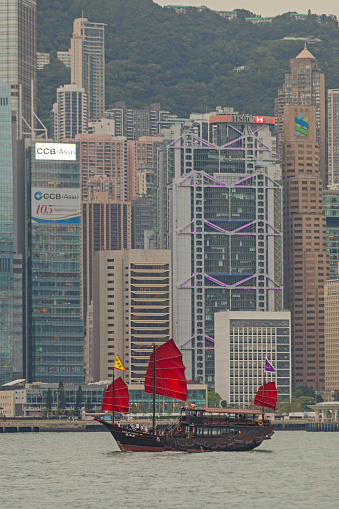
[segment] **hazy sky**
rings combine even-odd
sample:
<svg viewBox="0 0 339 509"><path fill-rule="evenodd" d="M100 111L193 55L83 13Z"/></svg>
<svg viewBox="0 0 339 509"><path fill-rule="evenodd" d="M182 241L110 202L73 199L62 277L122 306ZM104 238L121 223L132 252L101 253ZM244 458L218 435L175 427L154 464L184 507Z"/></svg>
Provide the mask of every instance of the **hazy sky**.
<svg viewBox="0 0 339 509"><path fill-rule="evenodd" d="M339 18L339 0L282 0L278 2L270 0L172 0L152 0L156 3L162 5L186 5L199 6L203 5L212 9L221 10L233 10L237 8L241 8L249 10L259 15L266 16L272 16L284 13L290 11L306 14L309 8L312 13L321 14L334 14Z"/></svg>

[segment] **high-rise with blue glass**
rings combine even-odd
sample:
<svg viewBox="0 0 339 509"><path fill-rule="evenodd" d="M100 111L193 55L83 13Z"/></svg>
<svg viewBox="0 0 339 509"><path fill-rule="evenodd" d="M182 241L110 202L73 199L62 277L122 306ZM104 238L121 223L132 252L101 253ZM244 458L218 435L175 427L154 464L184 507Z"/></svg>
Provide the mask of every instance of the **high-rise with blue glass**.
<svg viewBox="0 0 339 509"><path fill-rule="evenodd" d="M11 85L0 81L0 385L13 379L13 276L13 164L12 139Z"/></svg>
<svg viewBox="0 0 339 509"><path fill-rule="evenodd" d="M81 314L81 272L80 173L79 154L75 144L40 143L35 142L27 153L29 155L27 176L28 182L26 199L30 213L27 219L27 248L26 252L27 280L26 298L27 302L27 346L26 350L28 371L27 378L32 381L80 383L84 381L84 332Z"/></svg>

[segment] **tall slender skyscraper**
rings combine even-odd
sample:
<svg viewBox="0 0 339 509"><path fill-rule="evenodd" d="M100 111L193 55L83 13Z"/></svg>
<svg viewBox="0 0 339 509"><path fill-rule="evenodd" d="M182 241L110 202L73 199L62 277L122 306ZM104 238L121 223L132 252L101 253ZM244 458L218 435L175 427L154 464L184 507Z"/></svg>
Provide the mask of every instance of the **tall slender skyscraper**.
<svg viewBox="0 0 339 509"><path fill-rule="evenodd" d="M26 199L27 203L27 240L26 258L27 274L26 299L27 313L27 370L26 377L31 381L53 382L57 383L61 380L74 383L81 383L84 379L84 329L81 314L81 257L80 160L75 144L33 143L31 148L27 152L29 159L26 173L28 182Z"/></svg>
<svg viewBox="0 0 339 509"><path fill-rule="evenodd" d="M278 91L278 97L275 102L275 117L278 119L276 124L278 157L281 158L282 152L282 146L284 139L284 106L291 105L315 105L316 139L319 149L319 174L325 187L326 182L325 167L325 156L326 152L325 141L325 80L324 73L319 69L317 59L310 52L306 47L299 53L295 59L291 60L291 72L285 75L285 82L282 89Z"/></svg>
<svg viewBox="0 0 339 509"><path fill-rule="evenodd" d="M11 88L10 84L0 82L0 194L1 198L0 217L0 385L4 383L12 380L14 368L13 313L13 196L13 168L12 145L12 123L11 100Z"/></svg>
<svg viewBox="0 0 339 509"><path fill-rule="evenodd" d="M339 89L329 89L328 92L328 184L330 185L339 184Z"/></svg>
<svg viewBox="0 0 339 509"><path fill-rule="evenodd" d="M31 94L33 81L33 104L34 112L36 109L36 0L0 0L0 80L11 84L12 108L16 113L19 138L22 132L30 132L28 127L35 123L32 117L32 107ZM24 119L23 125L21 122L21 115Z"/></svg>
<svg viewBox="0 0 339 509"><path fill-rule="evenodd" d="M104 61L104 24L90 22L85 18L74 19L73 34L71 41L71 83L85 89L88 103L88 120L99 120L104 116L105 102L105 84Z"/></svg>
<svg viewBox="0 0 339 509"><path fill-rule="evenodd" d="M306 385L316 390L323 390L325 386L324 307L324 286L329 275L329 254L326 250L326 218L322 209L322 192L323 184L319 174L319 146L316 140L316 106L295 105L284 107L284 140L282 154L282 170L284 195L283 208L284 230L284 298L285 308L291 310L292 368L293 386Z"/></svg>

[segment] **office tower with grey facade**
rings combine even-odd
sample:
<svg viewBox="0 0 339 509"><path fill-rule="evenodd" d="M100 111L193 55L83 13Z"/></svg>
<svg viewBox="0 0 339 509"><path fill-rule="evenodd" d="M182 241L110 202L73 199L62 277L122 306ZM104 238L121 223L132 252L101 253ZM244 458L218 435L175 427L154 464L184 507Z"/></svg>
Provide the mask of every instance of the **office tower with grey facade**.
<svg viewBox="0 0 339 509"><path fill-rule="evenodd" d="M0 80L10 84L11 88L12 108L16 113L17 121L18 137L20 138L24 135L30 136L30 127L33 127L34 122L32 107L32 96L33 98L33 109L36 110L36 0L0 0ZM24 120L21 121L22 116Z"/></svg>
<svg viewBox="0 0 339 509"><path fill-rule="evenodd" d="M275 119L270 117L230 114L210 115L204 126L210 133L208 142L193 127L185 127L184 123L172 131L175 136L170 143L164 143L162 156L158 156L159 162L166 163L166 176L163 180L168 189L166 228L160 231L168 231L167 244L172 250L173 284L173 337L183 353L187 372L187 377L214 386L214 313L221 310L274 311L282 309L282 233L281 229L282 209L281 205L282 193L279 170L275 155L275 140L270 131Z"/></svg>

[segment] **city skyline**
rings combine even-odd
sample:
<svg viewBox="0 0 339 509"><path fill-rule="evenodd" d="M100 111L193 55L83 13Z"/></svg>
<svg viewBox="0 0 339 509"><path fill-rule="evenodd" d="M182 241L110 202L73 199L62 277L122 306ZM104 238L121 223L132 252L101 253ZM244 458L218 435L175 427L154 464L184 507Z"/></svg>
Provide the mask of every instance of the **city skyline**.
<svg viewBox="0 0 339 509"><path fill-rule="evenodd" d="M98 293L98 282L92 274L92 261L123 248L115 257L123 260L125 249L130 249L130 257L137 256L135 245L163 250L172 258L165 285L171 305L166 303L166 318L157 322L145 341L160 344L171 334L184 355L188 377L214 388L215 374L214 353L215 349L214 316L217 311L281 312L285 308L291 310L292 383L308 385L324 391L324 289L329 261L334 276L337 255L336 192L327 193L323 207L322 198L325 181L325 91L324 74L318 67L318 62L306 45L298 55L290 55L290 69L278 91L276 117L236 110L230 105L178 118L155 102L143 107L129 109L123 101L113 102L105 112L104 55L104 25L91 18L75 18L71 43L71 84L61 84L57 89L57 103L53 106L54 141L39 142L33 128L31 140L14 139L15 116L11 117L13 189L13 226L9 228L13 241L13 265L2 264L2 273L9 267L12 307L8 315L13 322L12 365L20 361L19 337L22 333L23 376L33 381L84 380L84 368L99 358L106 374L110 371L109 360L120 346L122 359L128 367L126 378L138 383L146 355L137 351L146 326L141 317L156 266L150 268L150 281L140 273L118 283L124 272L116 273L105 302ZM110 334L116 335L117 311L128 297L132 303L129 330L122 325L118 340L103 347L107 338L98 338L98 318L110 312ZM113 266L95 266L104 288ZM137 279L145 301L133 300L127 285L135 286ZM143 249L139 265L145 265L153 250ZM27 40L29 54L37 47L35 35ZM66 216L58 216L55 199L70 200L60 203ZM84 340L84 319L93 329ZM328 20L314 18L309 24L315 26ZM1 106L9 106L4 95ZM8 230L5 217L1 224ZM336 26L329 19L331 31ZM20 291L24 299L20 308ZM280 69L286 66L286 55Z"/></svg>

